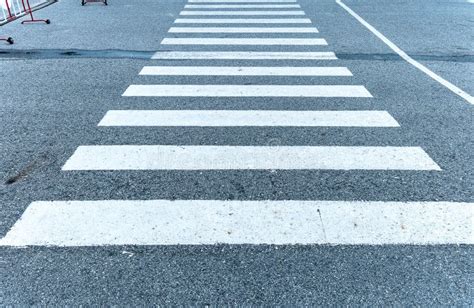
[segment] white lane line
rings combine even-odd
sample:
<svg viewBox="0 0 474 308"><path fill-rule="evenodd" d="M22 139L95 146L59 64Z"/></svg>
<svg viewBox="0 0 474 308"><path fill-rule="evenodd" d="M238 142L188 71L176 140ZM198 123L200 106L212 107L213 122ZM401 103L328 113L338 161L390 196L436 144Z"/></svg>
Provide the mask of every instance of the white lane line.
<svg viewBox="0 0 474 308"><path fill-rule="evenodd" d="M319 45L327 45L326 39L310 38L311 39L303 38L164 38L160 44L167 45Z"/></svg>
<svg viewBox="0 0 474 308"><path fill-rule="evenodd" d="M213 5L203 4L197 4L195 5L189 4L184 7L186 9L258 9L262 8L273 9L298 8L302 7L298 4L217 4Z"/></svg>
<svg viewBox="0 0 474 308"><path fill-rule="evenodd" d="M284 170L417 170L440 170L439 166L420 147L389 147L325 146L184 146L150 145L99 145L97 146L80 146L65 164L61 170L271 170L275 169Z"/></svg>
<svg viewBox="0 0 474 308"><path fill-rule="evenodd" d="M97 126L173 126L220 127L248 126L257 127L272 126L305 127L400 127L397 122L387 111L284 111L262 110L112 110L107 113Z"/></svg>
<svg viewBox="0 0 474 308"><path fill-rule="evenodd" d="M226 51L221 52L215 51L187 51L183 52L179 51L158 51L152 57L152 59L163 59L198 60L202 59L207 60L207 59L214 60L336 60L337 58L334 52L267 52L245 51L226 52Z"/></svg>
<svg viewBox="0 0 474 308"><path fill-rule="evenodd" d="M275 10L273 11L218 11L181 11L179 15L184 16L215 16L224 15L228 16L233 15L240 15L244 16L249 15L259 16L276 15L305 15L305 12L300 10L280 11Z"/></svg>
<svg viewBox="0 0 474 308"><path fill-rule="evenodd" d="M197 75L198 76L352 76L352 73L345 67L254 67L246 66L242 67L234 66L145 66L140 73L140 75L146 75L189 76Z"/></svg>
<svg viewBox="0 0 474 308"><path fill-rule="evenodd" d="M189 0L188 3L295 3L298 1L296 0Z"/></svg>
<svg viewBox="0 0 474 308"><path fill-rule="evenodd" d="M354 85L208 85L130 85L122 96L181 97L373 97L364 86Z"/></svg>
<svg viewBox="0 0 474 308"><path fill-rule="evenodd" d="M474 97L435 73L417 61L412 58L371 25L341 1L340 0L336 0L336 2L363 25L368 29L381 40L390 48L406 61L420 70L436 81L450 90L454 93L461 97L471 104L474 104Z"/></svg>
<svg viewBox="0 0 474 308"><path fill-rule="evenodd" d="M168 32L171 33L318 33L317 28L311 27L171 27Z"/></svg>
<svg viewBox="0 0 474 308"><path fill-rule="evenodd" d="M179 18L175 20L175 23L183 23L206 24L213 24L217 23L228 24L276 24L274 23L283 24L310 24L311 20L307 18L283 18L279 19L267 18L263 19L253 18L247 18L243 19L237 18L227 18L223 19L215 18L209 18L211 19L205 18L196 19L188 18Z"/></svg>
<svg viewBox="0 0 474 308"><path fill-rule="evenodd" d="M70 246L139 245L202 245L225 244L266 244L281 245L290 244L377 245L429 245L452 244L474 244L472 224L474 217L474 203L440 202L314 201L231 201L209 200L103 200L97 201L41 201L31 203L18 221L0 242L0 246Z"/></svg>

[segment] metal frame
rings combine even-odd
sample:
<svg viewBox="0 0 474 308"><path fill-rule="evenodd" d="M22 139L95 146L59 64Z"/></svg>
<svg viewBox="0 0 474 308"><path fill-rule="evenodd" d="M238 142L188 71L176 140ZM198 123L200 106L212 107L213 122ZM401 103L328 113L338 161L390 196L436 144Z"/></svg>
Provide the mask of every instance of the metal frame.
<svg viewBox="0 0 474 308"><path fill-rule="evenodd" d="M108 5L108 1L107 3L108 0L81 0L81 5L83 6L87 3L95 3L99 2L105 4L103 5Z"/></svg>

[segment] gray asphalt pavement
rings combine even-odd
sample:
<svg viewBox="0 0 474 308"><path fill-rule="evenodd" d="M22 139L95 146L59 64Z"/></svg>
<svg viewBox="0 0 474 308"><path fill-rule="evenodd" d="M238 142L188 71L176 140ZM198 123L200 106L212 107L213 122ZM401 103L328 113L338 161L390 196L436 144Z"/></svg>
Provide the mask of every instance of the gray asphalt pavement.
<svg viewBox="0 0 474 308"><path fill-rule="evenodd" d="M154 51L177 50L174 46L159 45L163 37L183 37L167 32L187 1L144 0L137 2L111 0L108 7L93 4L81 8L79 1L61 1L36 13L52 20L52 25L20 25L17 21L1 28L1 33L15 37L15 46L0 45L1 111L0 126L0 239L9 231L31 202L42 200L134 200L153 199L437 201L473 202L473 156L472 131L473 106L403 60L333 1L297 1L327 42L329 46L272 46L272 51L334 51L339 58L337 66L349 67L354 76L345 80L345 84L365 86L375 98L237 98L121 97L130 84L249 84L248 77L138 76L144 65L212 65L209 60L149 60ZM193 246L140 246L0 248L0 305L79 305L193 304L322 305L424 305L472 306L474 302L473 247L469 245L282 245L218 245ZM331 170L151 171L60 171L79 145L103 144L222 145L271 145L420 146L444 171ZM464 1L348 1L344 2L411 56L470 94L474 94L474 4ZM97 127L107 111L115 109L158 109L294 110L386 110L399 122L399 128L309 127ZM252 77L250 83L286 85L340 84L340 77ZM323 61L281 60L281 66L324 66ZM215 46L180 46L180 50L216 50ZM239 46L238 50L266 51L268 46ZM226 60L219 65L249 65L245 60ZM229 37L263 37L257 34L220 34ZM302 34L270 34L274 37L307 37ZM260 60L252 62L260 66L275 65L272 61ZM218 46L221 51L237 50L230 46ZM217 35L203 34L199 37L213 37Z"/></svg>

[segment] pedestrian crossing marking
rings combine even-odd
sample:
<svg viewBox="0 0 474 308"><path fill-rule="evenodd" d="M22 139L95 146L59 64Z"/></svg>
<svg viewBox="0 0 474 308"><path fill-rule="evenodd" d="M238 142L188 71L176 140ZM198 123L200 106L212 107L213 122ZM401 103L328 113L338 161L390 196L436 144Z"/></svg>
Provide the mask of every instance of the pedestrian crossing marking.
<svg viewBox="0 0 474 308"><path fill-rule="evenodd" d="M62 168L64 170L206 170L369 170L442 170L420 147L389 147L341 146L179 146L157 145L92 145L78 147L75 152Z"/></svg>
<svg viewBox="0 0 474 308"><path fill-rule="evenodd" d="M122 96L183 97L362 97L369 98L373 96L370 93L364 86L354 85L210 85L207 84L203 85L130 85Z"/></svg>
<svg viewBox="0 0 474 308"><path fill-rule="evenodd" d="M188 4L183 8L188 9L248 9L269 8L273 9L294 8L300 8L302 7L298 4L213 4L215 5L209 4L194 4L196 5L190 4Z"/></svg>
<svg viewBox="0 0 474 308"><path fill-rule="evenodd" d="M338 59L334 52L269 52L247 51L158 51L152 57L152 59L161 60L171 59L182 60L334 60Z"/></svg>
<svg viewBox="0 0 474 308"><path fill-rule="evenodd" d="M268 15L305 15L305 12L300 10L280 11L275 10L271 11L219 11L215 10L211 11L199 11L183 11L178 15L185 16L204 16L225 15L229 16L234 15L252 15L256 16L261 15L261 16Z"/></svg>
<svg viewBox="0 0 474 308"><path fill-rule="evenodd" d="M233 66L146 66L141 70L140 75L182 76L265 76L352 76L352 73L345 67L251 67L247 66L243 67Z"/></svg>
<svg viewBox="0 0 474 308"><path fill-rule="evenodd" d="M102 200L96 201L41 201L31 203L21 218L0 242L0 246L59 246L64 247L122 245L204 245L227 244L308 245L321 244L344 245L413 245L474 244L472 225L474 217L474 203L440 202L375 202L353 201L240 201L203 200Z"/></svg>
<svg viewBox="0 0 474 308"><path fill-rule="evenodd" d="M296 0L189 0L188 3L295 3L298 1Z"/></svg>
<svg viewBox="0 0 474 308"><path fill-rule="evenodd" d="M33 202L5 237L0 240L0 246L63 246L144 245L261 244L285 245L290 244L382 245L401 244L474 244L472 225L474 218L474 203L436 202L295 201L145 200L105 200L101 201L47 201ZM437 172L442 170L422 148L398 146L286 146L144 145L85 145L78 147L63 167L63 171L138 170L339 170L351 172L365 170L387 171L391 170ZM109 110L98 126L183 127L399 127L398 122L386 111L367 110L305 111L261 110ZM373 97L363 85L178 85L159 84L155 85L131 85L122 96L193 97ZM186 76L353 76L346 67L240 66L144 66L140 75ZM241 16L306 15L303 10L201 10L206 9L281 9L302 8L293 0L190 0L188 5L180 16ZM183 51L159 51L151 59L204 60L336 60L336 55L331 52ZM163 38L162 45L328 45L323 38L189 38ZM319 33L315 27L171 27L168 33ZM176 18L175 24L311 24L310 18Z"/></svg>
<svg viewBox="0 0 474 308"><path fill-rule="evenodd" d="M318 33L317 29L313 27L250 27L171 27L168 32L171 33Z"/></svg>
<svg viewBox="0 0 474 308"><path fill-rule="evenodd" d="M320 127L400 127L397 122L387 111L295 111L253 110L109 110L98 125L101 126L176 126L180 127L195 126L206 127L259 126Z"/></svg>
<svg viewBox="0 0 474 308"><path fill-rule="evenodd" d="M255 18L244 18L246 19L238 18L226 18L222 19L218 18L201 18L197 19L189 18L177 18L174 23L183 23L206 24L214 24L218 23L225 24L310 24L311 20L307 18L267 18L263 19Z"/></svg>
<svg viewBox="0 0 474 308"><path fill-rule="evenodd" d="M327 45L326 39L314 38L164 38L160 44L167 45Z"/></svg>

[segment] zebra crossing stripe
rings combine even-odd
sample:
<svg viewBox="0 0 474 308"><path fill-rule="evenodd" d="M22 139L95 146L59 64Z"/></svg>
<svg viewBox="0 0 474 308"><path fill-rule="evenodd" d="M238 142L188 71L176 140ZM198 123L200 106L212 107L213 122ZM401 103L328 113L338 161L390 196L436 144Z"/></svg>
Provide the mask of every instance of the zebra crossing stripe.
<svg viewBox="0 0 474 308"><path fill-rule="evenodd" d="M317 28L311 27L171 27L168 32L171 33L318 33Z"/></svg>
<svg viewBox="0 0 474 308"><path fill-rule="evenodd" d="M183 23L206 24L214 24L218 23L227 24L310 24L311 20L307 18L283 18L279 19L269 18L262 19L256 18L244 18L246 19L238 18L227 18L223 19L215 18L201 18L197 19L187 18L179 18L175 20L175 23Z"/></svg>
<svg viewBox="0 0 474 308"><path fill-rule="evenodd" d="M337 58L334 52L268 52L246 51L158 51L152 57L152 59L168 59L191 60L336 60Z"/></svg>
<svg viewBox="0 0 474 308"><path fill-rule="evenodd" d="M213 5L203 4L188 4L183 8L188 9L260 9L264 8L269 9L279 9L298 8L302 7L298 4L217 4Z"/></svg>
<svg viewBox="0 0 474 308"><path fill-rule="evenodd" d="M345 67L253 67L223 66L145 66L140 73L140 75L183 76L267 76L352 76L352 73Z"/></svg>
<svg viewBox="0 0 474 308"><path fill-rule="evenodd" d="M189 0L188 3L295 3L298 1L296 0Z"/></svg>
<svg viewBox="0 0 474 308"><path fill-rule="evenodd" d="M95 146L80 146L65 164L61 170L208 170L355 170L442 170L420 147L375 147L353 146L212 146L179 146L157 145L99 145Z"/></svg>
<svg viewBox="0 0 474 308"><path fill-rule="evenodd" d="M327 45L326 39L310 38L164 38L160 44L167 45Z"/></svg>
<svg viewBox="0 0 474 308"><path fill-rule="evenodd" d="M264 126L315 127L400 127L397 122L387 111L284 111L262 110L109 110L99 124L99 126L168 126L187 127L192 126L205 127Z"/></svg>
<svg viewBox="0 0 474 308"><path fill-rule="evenodd" d="M31 203L21 218L0 242L0 246L60 246L64 247L118 245L194 245L239 244L305 245L318 244L347 245L410 245L474 244L472 224L474 217L474 203L440 202L385 202L345 201L237 201L203 200L101 200L97 201L43 201Z"/></svg>
<svg viewBox="0 0 474 308"><path fill-rule="evenodd" d="M354 85L208 85L130 85L122 96L183 97L373 97L370 93L364 86Z"/></svg>
<svg viewBox="0 0 474 308"><path fill-rule="evenodd" d="M184 16L217 16L222 15L222 16L226 15L230 16L231 15L243 15L241 16L250 15L256 16L279 15L305 15L305 12L300 10L280 11L275 10L273 11L215 11L217 10L211 11L199 11L181 11L179 15Z"/></svg>

